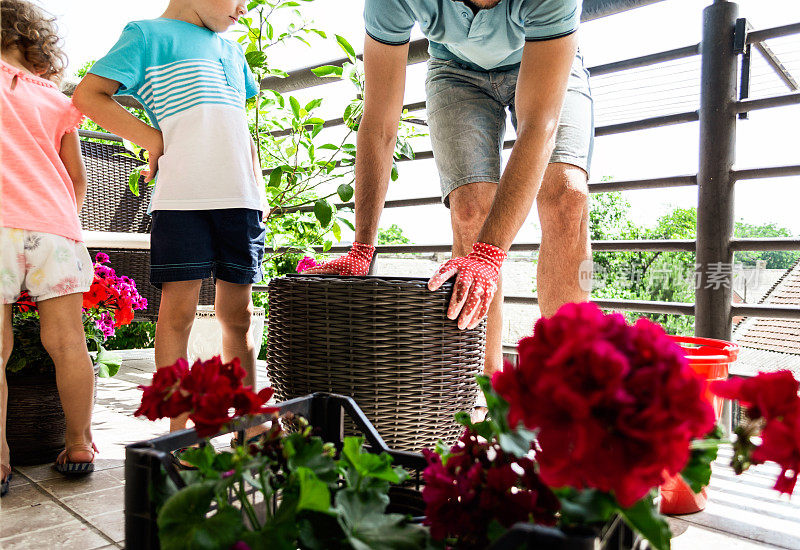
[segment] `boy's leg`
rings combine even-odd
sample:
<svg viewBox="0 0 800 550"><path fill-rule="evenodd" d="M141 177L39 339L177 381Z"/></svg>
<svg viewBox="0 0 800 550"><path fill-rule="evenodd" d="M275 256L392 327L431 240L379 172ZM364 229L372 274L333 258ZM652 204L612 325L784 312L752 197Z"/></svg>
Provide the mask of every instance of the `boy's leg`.
<svg viewBox="0 0 800 550"><path fill-rule="evenodd" d="M254 342L250 331L253 308L252 297L252 284L237 284L217 279L216 286L215 311L222 329L223 361L227 362L237 357L240 359L241 365L247 373L243 382L247 386L252 386L255 390L256 380L256 356ZM245 438L248 439L264 431L263 427L258 426L246 430Z"/></svg>
<svg viewBox="0 0 800 550"><path fill-rule="evenodd" d="M10 472L10 453L6 438L6 423L8 390L5 375L5 371L7 363L10 357L13 345L13 338L11 320L11 304L2 305L2 320L0 320L0 330L2 333L0 340L0 357L2 361L0 365L0 479L5 479L6 475Z"/></svg>
<svg viewBox="0 0 800 550"><path fill-rule="evenodd" d="M179 359L187 357L188 340L198 302L202 280L168 282L162 283L162 293L155 335L155 362L157 368L172 365ZM188 416L183 414L180 418L170 419L170 431L185 429Z"/></svg>
<svg viewBox="0 0 800 550"><path fill-rule="evenodd" d="M92 445L91 425L91 417L93 405L94 375L91 360L88 353L82 318L83 294L77 293L44 300L37 303L40 315L42 344L55 363L57 385L66 420L66 448L80 444ZM80 450L71 451L67 459L72 462L90 462L93 458L93 452Z"/></svg>
<svg viewBox="0 0 800 550"><path fill-rule="evenodd" d="M254 343L250 332L253 309L252 296L252 285L232 283L218 279L216 283L216 289L215 310L222 329L223 361L227 362L238 357L247 374L243 384L255 387L255 363L256 359Z"/></svg>

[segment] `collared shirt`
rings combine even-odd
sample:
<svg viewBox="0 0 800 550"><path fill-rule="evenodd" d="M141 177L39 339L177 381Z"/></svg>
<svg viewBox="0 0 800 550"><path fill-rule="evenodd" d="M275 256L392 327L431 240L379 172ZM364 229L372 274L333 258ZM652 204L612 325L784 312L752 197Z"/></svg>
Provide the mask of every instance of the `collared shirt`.
<svg viewBox="0 0 800 550"><path fill-rule="evenodd" d="M255 179L245 107L246 99L257 94L258 89L240 48L207 28L178 20L161 18L129 23L114 47L90 69L91 73L119 82L118 94L133 96L143 105L154 126L163 132L164 154L159 160L157 179L150 206L150 210L202 210L236 208L261 209L264 191Z"/></svg>
<svg viewBox="0 0 800 550"><path fill-rule="evenodd" d="M364 14L366 32L370 37L385 44L400 45L409 41L412 27L417 21L423 33L429 40L429 52L432 57L448 60L454 59L471 68L479 70L490 70L511 67L520 64L525 41L547 40L569 35L578 28L580 16L579 0L502 0L493 8L479 10L476 15L464 2L453 0L366 0Z"/></svg>

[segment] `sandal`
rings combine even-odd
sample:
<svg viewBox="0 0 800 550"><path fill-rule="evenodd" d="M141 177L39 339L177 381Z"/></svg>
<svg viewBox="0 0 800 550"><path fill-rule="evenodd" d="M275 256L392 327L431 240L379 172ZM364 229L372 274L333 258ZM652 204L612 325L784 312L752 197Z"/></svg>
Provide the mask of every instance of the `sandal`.
<svg viewBox="0 0 800 550"><path fill-rule="evenodd" d="M84 444L77 444L66 448L60 453L56 459L54 466L57 471L66 475L84 475L93 472L95 468L94 460L95 454L99 452L94 443L90 445ZM92 454L92 459L88 462L73 462L68 459L71 451L79 450L86 451Z"/></svg>
<svg viewBox="0 0 800 550"><path fill-rule="evenodd" d="M0 497L4 496L8 493L9 489L10 482L13 476L11 471L9 470L5 476L0 483Z"/></svg>

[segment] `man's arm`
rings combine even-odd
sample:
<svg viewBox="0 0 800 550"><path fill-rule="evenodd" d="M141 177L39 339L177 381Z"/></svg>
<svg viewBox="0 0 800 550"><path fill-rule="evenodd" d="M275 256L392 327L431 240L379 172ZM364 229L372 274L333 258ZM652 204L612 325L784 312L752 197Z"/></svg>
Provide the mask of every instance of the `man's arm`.
<svg viewBox="0 0 800 550"><path fill-rule="evenodd" d="M156 175L158 159L163 153L163 141L161 132L143 122L131 114L115 101L112 96L116 93L120 85L119 82L89 73L83 79L76 88L73 95L73 102L77 109L107 130L133 142L148 151L149 157L149 172L144 180L150 182Z"/></svg>
<svg viewBox="0 0 800 550"><path fill-rule="evenodd" d="M77 212L81 211L85 199L87 188L87 176L85 166L81 154L81 150L78 131L67 132L62 138L59 155L73 184L76 200Z"/></svg>
<svg viewBox="0 0 800 550"><path fill-rule="evenodd" d="M496 246L507 251L530 211L537 194L555 142L555 137L571 66L577 50L577 32L565 37L550 40L526 42L516 87L515 102L517 121L517 139L499 185L490 211L478 237L478 241Z"/></svg>
<svg viewBox="0 0 800 550"><path fill-rule="evenodd" d="M356 242L374 244L377 235L378 225L386 196L403 99L408 51L408 43L398 46L381 44L367 35L364 48L365 92L364 111L357 136L354 195L355 199Z"/></svg>
<svg viewBox="0 0 800 550"><path fill-rule="evenodd" d="M401 45L386 45L366 36L364 51L365 83L365 97L364 110L357 135L354 196L355 208L355 242L347 255L324 263L303 273L312 274L367 275L373 256L379 221L386 197L403 98L408 50L408 43Z"/></svg>
<svg viewBox="0 0 800 550"><path fill-rule="evenodd" d="M508 163L499 183L492 206L471 253L465 257L452 259L444 263L431 278L428 284L429 289L436 290L453 275L458 274L447 313L448 318L457 319L459 328L474 328L487 313L497 287L501 265L512 242L529 213L537 194L554 145L554 141L571 66L577 49L577 37L574 33L565 38L526 42L516 87L515 106L517 117L517 139Z"/></svg>

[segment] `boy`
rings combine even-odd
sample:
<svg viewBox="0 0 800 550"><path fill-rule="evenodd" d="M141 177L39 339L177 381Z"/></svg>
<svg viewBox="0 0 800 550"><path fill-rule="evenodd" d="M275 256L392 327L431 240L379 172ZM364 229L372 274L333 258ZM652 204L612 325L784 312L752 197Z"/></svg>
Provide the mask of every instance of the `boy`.
<svg viewBox="0 0 800 550"><path fill-rule="evenodd" d="M152 214L151 245L151 282L163 289L155 340L156 367L168 366L187 355L188 340L203 278L214 276L216 280L216 314L223 329L223 360L239 357L247 373L244 384L255 385L255 351L249 333L252 308L252 284L262 279L261 265L264 249L265 228L262 221L264 190L255 144L250 136L245 111L245 101L259 91L240 48L219 36L246 13L245 0L171 0L164 14L158 19L132 22L126 26L117 44L91 69L75 91L73 100L78 109L108 130L134 142L149 151L149 172L145 180L157 179L150 207ZM119 106L111 97L116 94L133 95L144 107L154 127L148 126ZM171 431L185 428L186 418L171 420Z"/></svg>

